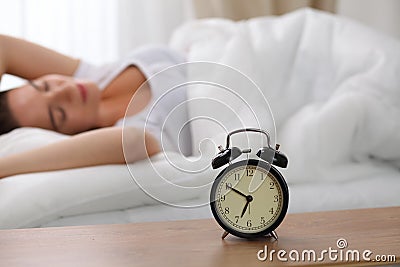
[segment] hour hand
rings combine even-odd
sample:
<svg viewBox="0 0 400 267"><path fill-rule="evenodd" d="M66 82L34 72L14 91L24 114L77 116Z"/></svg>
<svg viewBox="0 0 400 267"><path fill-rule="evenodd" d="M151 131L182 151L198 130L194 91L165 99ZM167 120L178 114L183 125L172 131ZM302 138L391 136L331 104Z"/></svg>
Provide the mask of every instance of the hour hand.
<svg viewBox="0 0 400 267"><path fill-rule="evenodd" d="M232 187L229 187L231 190L246 198L247 198L247 196L238 190Z"/></svg>

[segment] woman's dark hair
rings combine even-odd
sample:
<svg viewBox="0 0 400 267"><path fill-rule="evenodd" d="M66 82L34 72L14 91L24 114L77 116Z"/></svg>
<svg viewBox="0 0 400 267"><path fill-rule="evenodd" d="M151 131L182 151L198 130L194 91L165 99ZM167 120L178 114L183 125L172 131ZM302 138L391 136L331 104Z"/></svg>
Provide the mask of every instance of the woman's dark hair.
<svg viewBox="0 0 400 267"><path fill-rule="evenodd" d="M16 128L20 127L20 126L15 119L9 108L8 101L8 91L4 91L0 92L0 135L7 133L11 131Z"/></svg>

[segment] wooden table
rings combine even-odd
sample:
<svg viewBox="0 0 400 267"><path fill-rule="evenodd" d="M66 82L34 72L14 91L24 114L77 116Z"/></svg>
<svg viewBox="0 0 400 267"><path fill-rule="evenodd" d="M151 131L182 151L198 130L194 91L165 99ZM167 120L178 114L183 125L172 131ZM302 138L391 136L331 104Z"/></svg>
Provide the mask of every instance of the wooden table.
<svg viewBox="0 0 400 267"><path fill-rule="evenodd" d="M5 230L0 230L0 266L107 266L113 267L122 266L233 266L317 265L352 265L377 265L383 262L349 261L331 261L327 254L322 262L296 261L289 258L289 252L295 260L295 249L307 259L308 251L315 250L318 258L323 250L333 249L338 251L359 250L361 257L364 250L371 250L373 254L368 256L372 259L377 255L396 255L396 263L387 262L383 264L400 264L400 207L387 208L310 213L289 214L277 230L279 237L278 242L270 238L253 241L240 239L230 235L225 240L221 239L222 229L212 220L199 220L111 225ZM268 258L264 261L259 260L257 254L262 258L267 254L262 252L267 245L269 255L271 250L276 250L271 263ZM343 237L347 242L347 247L339 250L336 241ZM285 250L287 261L283 262L276 257L279 250Z"/></svg>

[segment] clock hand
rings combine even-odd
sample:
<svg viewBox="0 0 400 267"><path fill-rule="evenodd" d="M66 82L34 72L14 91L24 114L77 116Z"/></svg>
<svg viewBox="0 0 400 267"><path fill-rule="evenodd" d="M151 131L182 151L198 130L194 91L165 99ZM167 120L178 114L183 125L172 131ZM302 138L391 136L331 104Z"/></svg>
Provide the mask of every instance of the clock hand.
<svg viewBox="0 0 400 267"><path fill-rule="evenodd" d="M241 218L243 217L247 209L248 206L249 208L249 212L250 214L250 209L249 205L252 200L253 202L253 197L251 195L247 195L249 196L246 196L246 199L247 201L242 211Z"/></svg>
<svg viewBox="0 0 400 267"><path fill-rule="evenodd" d="M241 219L245 213L247 209L247 207L248 207L250 202L248 201L247 201L243 209L241 215Z"/></svg>
<svg viewBox="0 0 400 267"><path fill-rule="evenodd" d="M247 196L238 190L232 187L228 186L231 190L246 198L247 198Z"/></svg>

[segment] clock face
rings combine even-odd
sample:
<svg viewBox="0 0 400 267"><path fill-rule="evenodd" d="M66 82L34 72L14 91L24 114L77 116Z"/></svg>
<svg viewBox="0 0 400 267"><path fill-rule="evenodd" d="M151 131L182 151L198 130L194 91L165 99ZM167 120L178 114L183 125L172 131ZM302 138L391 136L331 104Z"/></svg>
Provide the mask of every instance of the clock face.
<svg viewBox="0 0 400 267"><path fill-rule="evenodd" d="M249 238L268 234L276 228L282 221L286 213L288 205L288 191L287 186L281 174L273 167L262 161L251 159L238 162L230 165L218 175L213 185L211 192L211 208L214 216L219 224L228 232L237 236Z"/></svg>

